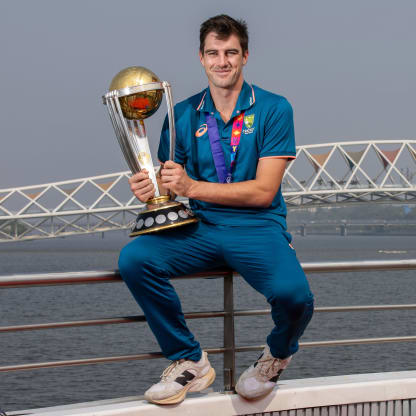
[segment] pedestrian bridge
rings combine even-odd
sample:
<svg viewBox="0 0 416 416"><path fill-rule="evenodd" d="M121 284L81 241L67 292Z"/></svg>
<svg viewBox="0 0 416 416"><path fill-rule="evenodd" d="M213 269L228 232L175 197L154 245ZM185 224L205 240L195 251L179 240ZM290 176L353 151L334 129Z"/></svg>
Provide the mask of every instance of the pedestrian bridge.
<svg viewBox="0 0 416 416"><path fill-rule="evenodd" d="M397 140L356 141L297 146L297 158L289 163L282 182L282 190L288 207L312 206L359 203L416 203L416 140ZM135 218L137 209L143 206L130 192L128 183L129 171L44 184L4 189L0 189L0 242L28 240L58 237L80 234L97 233L120 229L128 229Z"/></svg>

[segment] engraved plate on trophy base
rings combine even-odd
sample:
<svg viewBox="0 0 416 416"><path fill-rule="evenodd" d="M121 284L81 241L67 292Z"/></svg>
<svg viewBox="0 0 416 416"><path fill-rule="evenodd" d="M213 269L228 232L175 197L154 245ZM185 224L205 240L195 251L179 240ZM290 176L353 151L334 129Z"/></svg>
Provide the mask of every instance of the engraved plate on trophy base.
<svg viewBox="0 0 416 416"><path fill-rule="evenodd" d="M194 216L193 212L182 203L177 201L171 201L167 195L151 199L144 208L139 213L135 223L131 230L130 237L136 236L149 233L157 232L173 228L187 224L198 222L198 219Z"/></svg>

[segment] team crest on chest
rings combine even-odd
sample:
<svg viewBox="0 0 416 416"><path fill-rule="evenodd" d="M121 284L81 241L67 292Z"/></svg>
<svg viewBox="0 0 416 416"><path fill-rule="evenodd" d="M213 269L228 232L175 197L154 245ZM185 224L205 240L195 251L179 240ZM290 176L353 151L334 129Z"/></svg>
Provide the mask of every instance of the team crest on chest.
<svg viewBox="0 0 416 416"><path fill-rule="evenodd" d="M249 129L253 126L254 122L254 114L250 114L252 115L246 115L244 118L244 122L245 126Z"/></svg>
<svg viewBox="0 0 416 416"><path fill-rule="evenodd" d="M254 126L254 119L255 115L253 114L249 114L251 115L245 115L244 118L244 124L246 128L243 131L244 134L249 134L253 133L254 129L253 124Z"/></svg>

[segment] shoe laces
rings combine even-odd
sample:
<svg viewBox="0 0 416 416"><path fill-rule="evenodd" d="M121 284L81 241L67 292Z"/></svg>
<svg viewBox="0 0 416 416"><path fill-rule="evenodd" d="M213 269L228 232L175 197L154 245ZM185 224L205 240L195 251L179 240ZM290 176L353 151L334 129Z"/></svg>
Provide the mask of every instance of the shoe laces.
<svg viewBox="0 0 416 416"><path fill-rule="evenodd" d="M177 371L179 368L180 364L184 363L186 361L175 360L177 361L172 361L170 365L165 369L160 377L163 383L167 381L175 375L176 375Z"/></svg>
<svg viewBox="0 0 416 416"><path fill-rule="evenodd" d="M258 361L257 367L260 375L269 379L277 375L278 371L280 370L280 366L282 362L282 360L278 358L276 358L270 355L265 356L267 357L261 357Z"/></svg>

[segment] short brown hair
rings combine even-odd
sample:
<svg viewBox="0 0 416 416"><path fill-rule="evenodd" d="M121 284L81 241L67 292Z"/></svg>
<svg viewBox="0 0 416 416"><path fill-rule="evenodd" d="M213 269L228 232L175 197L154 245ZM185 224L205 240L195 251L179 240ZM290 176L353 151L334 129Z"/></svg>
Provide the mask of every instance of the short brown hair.
<svg viewBox="0 0 416 416"><path fill-rule="evenodd" d="M201 24L200 31L200 51L203 55L206 36L211 32L215 32L220 40L228 39L231 34L235 34L239 39L243 54L248 50L248 34L247 25L244 20L236 20L227 15L222 14L212 17Z"/></svg>

